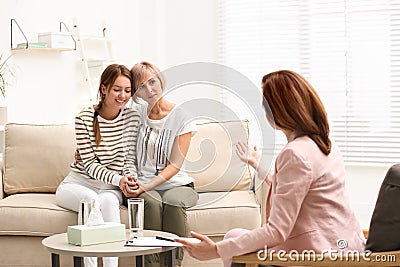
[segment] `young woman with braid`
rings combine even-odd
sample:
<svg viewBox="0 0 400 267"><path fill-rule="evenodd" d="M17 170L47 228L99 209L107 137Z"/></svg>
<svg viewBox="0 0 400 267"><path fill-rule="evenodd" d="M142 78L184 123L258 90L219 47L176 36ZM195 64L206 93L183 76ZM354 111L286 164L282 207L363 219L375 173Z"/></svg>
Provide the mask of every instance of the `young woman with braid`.
<svg viewBox="0 0 400 267"><path fill-rule="evenodd" d="M106 68L102 74L98 91L99 100L98 104L84 109L75 117L75 126L77 147L81 160L71 164L71 171L58 187L56 193L57 204L67 209L78 211L80 201L84 199L94 199L96 208L101 211L104 221L109 222L120 222L120 215L119 208L122 203L122 197L121 190L125 191L127 187L132 188L137 188L136 179L135 150L139 120L139 113L125 106L131 97L131 89L132 77L129 69L122 65L112 64ZM118 257L105 257L103 261L103 267L118 267ZM97 266L97 258L84 258L85 266Z"/></svg>

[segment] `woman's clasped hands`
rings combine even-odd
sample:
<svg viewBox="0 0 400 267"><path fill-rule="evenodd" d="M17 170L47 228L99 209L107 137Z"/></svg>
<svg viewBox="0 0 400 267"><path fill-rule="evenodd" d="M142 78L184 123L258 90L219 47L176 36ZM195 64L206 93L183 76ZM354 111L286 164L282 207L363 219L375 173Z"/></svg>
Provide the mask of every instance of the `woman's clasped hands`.
<svg viewBox="0 0 400 267"><path fill-rule="evenodd" d="M125 196L130 197L136 197L142 193L140 192L139 191L139 183L136 177L130 176L124 176L120 181L119 185L121 190L124 194Z"/></svg>

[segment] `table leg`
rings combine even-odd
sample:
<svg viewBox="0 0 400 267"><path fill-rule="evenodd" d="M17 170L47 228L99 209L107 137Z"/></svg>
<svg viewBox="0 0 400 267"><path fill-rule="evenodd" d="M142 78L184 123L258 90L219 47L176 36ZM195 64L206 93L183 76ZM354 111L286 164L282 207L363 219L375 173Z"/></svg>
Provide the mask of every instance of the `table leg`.
<svg viewBox="0 0 400 267"><path fill-rule="evenodd" d="M84 266L83 259L84 258L80 257L74 256L73 259L73 266L76 267L82 267Z"/></svg>
<svg viewBox="0 0 400 267"><path fill-rule="evenodd" d="M60 267L60 259L59 254L51 253L51 261L52 267Z"/></svg>
<svg viewBox="0 0 400 267"><path fill-rule="evenodd" d="M144 256L137 256L135 257L136 259L136 267L144 267Z"/></svg>
<svg viewBox="0 0 400 267"><path fill-rule="evenodd" d="M174 267L175 265L175 261L176 249L173 249L171 250L163 253L166 253L167 265L167 267Z"/></svg>

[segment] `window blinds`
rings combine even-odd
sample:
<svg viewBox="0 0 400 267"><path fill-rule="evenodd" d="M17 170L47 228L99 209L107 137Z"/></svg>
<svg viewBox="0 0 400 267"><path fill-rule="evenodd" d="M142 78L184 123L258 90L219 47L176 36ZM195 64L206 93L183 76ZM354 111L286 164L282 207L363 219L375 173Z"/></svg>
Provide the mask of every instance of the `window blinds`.
<svg viewBox="0 0 400 267"><path fill-rule="evenodd" d="M246 1L232 0L220 0L219 48L220 62L246 75L259 88L261 79L264 74L281 69L289 69L297 72L307 78L319 94L325 105L329 117L332 138L339 146L347 164L386 166L400 161L400 2L393 0L251 0ZM286 142L283 136L278 136L276 148L279 150ZM223 93L224 101L229 102L230 95ZM239 94L246 94L244 87ZM260 98L253 101L259 102Z"/></svg>

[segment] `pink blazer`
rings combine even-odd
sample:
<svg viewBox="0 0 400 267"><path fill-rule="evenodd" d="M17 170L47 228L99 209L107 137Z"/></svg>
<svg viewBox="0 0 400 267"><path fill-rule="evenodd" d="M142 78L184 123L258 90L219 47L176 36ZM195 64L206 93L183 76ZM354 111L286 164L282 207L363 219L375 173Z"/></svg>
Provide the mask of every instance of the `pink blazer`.
<svg viewBox="0 0 400 267"><path fill-rule="evenodd" d="M300 253L304 250L313 250L317 253L327 250L352 250L363 251L365 247L365 239L359 224L350 206L349 199L345 192L345 173L343 160L337 147L333 143L331 152L328 156L324 155L313 141L308 136L297 138L289 142L277 157L273 174L269 175L265 182L270 183L270 190L267 206L267 223L259 228L237 237L225 239L217 243L217 249L221 259L226 260L234 256L256 251L268 247L268 252L272 249L289 251L296 250Z"/></svg>

